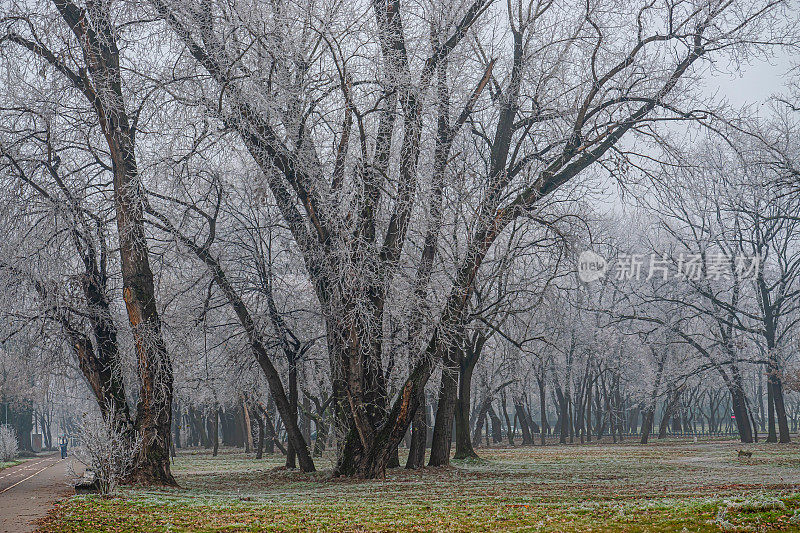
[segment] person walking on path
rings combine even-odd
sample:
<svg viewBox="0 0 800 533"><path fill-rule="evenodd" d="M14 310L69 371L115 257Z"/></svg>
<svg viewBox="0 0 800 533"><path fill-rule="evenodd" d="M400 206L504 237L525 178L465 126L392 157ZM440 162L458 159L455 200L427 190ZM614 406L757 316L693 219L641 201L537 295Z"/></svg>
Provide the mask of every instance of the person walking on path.
<svg viewBox="0 0 800 533"><path fill-rule="evenodd" d="M61 454L61 458L64 459L67 457L67 445L68 441L66 435L61 435L59 438L58 443L60 448Z"/></svg>

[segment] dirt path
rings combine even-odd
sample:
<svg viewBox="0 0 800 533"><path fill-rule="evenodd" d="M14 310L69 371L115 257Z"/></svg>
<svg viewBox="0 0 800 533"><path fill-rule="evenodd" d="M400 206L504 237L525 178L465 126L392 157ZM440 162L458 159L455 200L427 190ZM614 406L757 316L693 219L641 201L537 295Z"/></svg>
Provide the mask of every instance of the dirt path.
<svg viewBox="0 0 800 533"><path fill-rule="evenodd" d="M54 454L30 459L19 465L0 471L0 533L32 532L37 528L32 522L44 516L56 500L71 493L72 489L69 485L72 459L61 460L60 455Z"/></svg>

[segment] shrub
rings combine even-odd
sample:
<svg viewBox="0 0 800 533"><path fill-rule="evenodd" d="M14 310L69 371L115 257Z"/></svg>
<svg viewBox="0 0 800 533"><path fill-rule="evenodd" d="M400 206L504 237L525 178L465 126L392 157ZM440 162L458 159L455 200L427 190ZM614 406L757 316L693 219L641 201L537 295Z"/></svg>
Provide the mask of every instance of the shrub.
<svg viewBox="0 0 800 533"><path fill-rule="evenodd" d="M18 453L18 444L16 432L12 426L8 425L0 425L0 462L6 462L10 461L16 457Z"/></svg>
<svg viewBox="0 0 800 533"><path fill-rule="evenodd" d="M107 418L96 416L85 416L80 425L78 435L80 445L75 451L75 456L93 474L96 481L98 490L103 495L113 495L120 481L130 474L134 465L141 441L135 437L133 432L124 430L111 417Z"/></svg>

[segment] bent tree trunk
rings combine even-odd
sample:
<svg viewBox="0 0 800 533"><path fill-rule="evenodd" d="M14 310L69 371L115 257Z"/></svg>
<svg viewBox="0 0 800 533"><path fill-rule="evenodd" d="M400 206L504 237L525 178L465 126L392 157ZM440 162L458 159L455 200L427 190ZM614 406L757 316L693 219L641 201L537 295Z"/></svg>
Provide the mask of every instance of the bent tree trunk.
<svg viewBox="0 0 800 533"><path fill-rule="evenodd" d="M278 372L271 360L261 333L246 304L229 280L219 261L211 254L207 247L201 246L180 232L165 215L148 206L148 212L162 224L164 228L182 242L209 268L215 282L222 291L245 332L253 355L264 373L277 410L286 427L289 442L294 448L301 470L305 472L314 472L315 468L310 452L297 422L296 403L294 409L287 395Z"/></svg>

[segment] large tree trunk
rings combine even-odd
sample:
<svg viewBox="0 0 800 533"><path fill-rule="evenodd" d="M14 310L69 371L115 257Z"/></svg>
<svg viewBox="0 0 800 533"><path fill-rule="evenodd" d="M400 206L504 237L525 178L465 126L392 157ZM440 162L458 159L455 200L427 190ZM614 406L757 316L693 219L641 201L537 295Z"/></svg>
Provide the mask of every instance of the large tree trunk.
<svg viewBox="0 0 800 533"><path fill-rule="evenodd" d="M419 406L413 417L412 434L406 466L409 469L417 469L424 467L425 453L427 443L428 427L428 419L427 404L424 389L420 389L418 393Z"/></svg>
<svg viewBox="0 0 800 533"><path fill-rule="evenodd" d="M295 354L291 353L288 356L288 364L289 368L288 377L288 397L291 416L295 419L293 420L284 420L284 425L289 426L293 421L296 426L297 424L298 397L297 376L297 367ZM296 468L296 452L291 440L288 441L287 452L285 464L285 468L292 469ZM302 430L298 429L302 434Z"/></svg>
<svg viewBox="0 0 800 533"><path fill-rule="evenodd" d="M674 412L681 394L681 387L675 387L669 396L661 419L659 428L658 439L662 439L666 438L669 427L669 424Z"/></svg>
<svg viewBox="0 0 800 533"><path fill-rule="evenodd" d="M265 441L265 425L264 420L260 414L254 413L253 415L256 419L258 430L258 440L256 446L256 459L262 459Z"/></svg>
<svg viewBox="0 0 800 533"><path fill-rule="evenodd" d="M767 355L767 384L769 415L769 424L767 442L773 442L790 443L789 429L784 400L783 389L780 371L780 363L777 352L776 335L778 317L775 313L775 309L770 290L765 282L763 270L759 270L757 277L757 283L763 314L763 333L766 341ZM776 434L775 419L777 417L778 431L779 435Z"/></svg>
<svg viewBox="0 0 800 533"><path fill-rule="evenodd" d="M491 430L492 442L496 444L502 442L502 423L499 417L490 404L488 412L489 419L491 422ZM528 420L530 425L530 417Z"/></svg>
<svg viewBox="0 0 800 533"><path fill-rule="evenodd" d="M216 457L218 453L219 445L219 421L221 417L221 413L219 408L214 408L211 415L212 417L210 427L212 436L213 450L212 455Z"/></svg>
<svg viewBox="0 0 800 533"><path fill-rule="evenodd" d="M55 0L55 6L80 43L90 79L72 79L73 84L82 92L93 107L108 146L113 176L114 200L118 230L124 300L133 335L140 382L139 400L135 425L141 439L137 462L131 479L141 482L176 485L170 471L171 413L173 378L171 365L162 336L160 319L156 305L155 290L144 226L144 193L137 167L134 145L134 132L126 111L122 90L120 62L115 33L108 2L90 2L85 10L66 0Z"/></svg>
<svg viewBox="0 0 800 533"><path fill-rule="evenodd" d="M643 415L642 422L641 436L640 443L643 444L647 444L649 439L650 434L652 430L654 420L655 410L655 405L650 405L645 411Z"/></svg>
<svg viewBox="0 0 800 533"><path fill-rule="evenodd" d="M454 357L443 367L440 388L438 404L434 426L433 439L428 466L444 466L449 464L452 440L453 420L456 408L458 380L459 371Z"/></svg>
<svg viewBox="0 0 800 533"><path fill-rule="evenodd" d="M117 142L110 143L111 153L114 164L114 180L123 284L123 295L134 336L140 379L140 391L135 424L141 439L139 455L133 478L140 482L152 482L170 485L177 485L170 471L171 411L173 388L172 368L161 333L161 322L157 311L153 275L150 268L143 222L143 201L138 180L132 146L127 135L119 135L116 128L112 137L118 137Z"/></svg>
<svg viewBox="0 0 800 533"><path fill-rule="evenodd" d="M458 398L456 405L455 425L456 437L456 449L454 459L479 458L473 447L470 432L469 420L471 401L471 381L476 362L479 351L475 351L473 345L467 353L467 357L461 357L459 368Z"/></svg>
<svg viewBox="0 0 800 533"><path fill-rule="evenodd" d="M242 412L243 429L244 437L245 453L249 453L254 447L251 421L250 416L250 412L243 398L240 399L240 404Z"/></svg>
<svg viewBox="0 0 800 533"><path fill-rule="evenodd" d="M546 443L546 438L545 433L549 431L549 426L546 415L546 380L544 375L537 377L537 381L539 390L539 401L541 424L541 444L543 447Z"/></svg>
<svg viewBox="0 0 800 533"><path fill-rule="evenodd" d="M768 403L768 433L767 442L773 442L790 443L790 434L784 399L782 381L780 377L776 356L772 355L769 359L767 381ZM776 418L777 420L778 431L776 435Z"/></svg>
<svg viewBox="0 0 800 533"><path fill-rule="evenodd" d="M505 391L501 395L501 406L504 419L506 424L507 430L507 436L509 445L514 446L514 438L515 428L510 417L508 412Z"/></svg>
<svg viewBox="0 0 800 533"><path fill-rule="evenodd" d="M653 427L654 419L659 388L660 388L666 356L664 353L658 355L655 350L651 348L651 353L656 357L657 365L656 374L651 394L650 404L643 415L642 421L641 440L641 444L647 444Z"/></svg>
<svg viewBox="0 0 800 533"><path fill-rule="evenodd" d="M569 420L568 419L568 410L567 399L560 386L556 384L555 391L558 403L559 413L559 441L562 445L567 443L568 429Z"/></svg>
<svg viewBox="0 0 800 533"><path fill-rule="evenodd" d="M523 405L522 402L515 402L515 408L518 421L521 427L523 440L522 444L526 446L535 444L532 432L528 422L528 418Z"/></svg>
<svg viewBox="0 0 800 533"><path fill-rule="evenodd" d="M734 414L736 426L739 433L740 439L743 443L753 443L752 426L750 422L746 402L746 398L742 387L734 385L730 391L731 395L732 406Z"/></svg>

